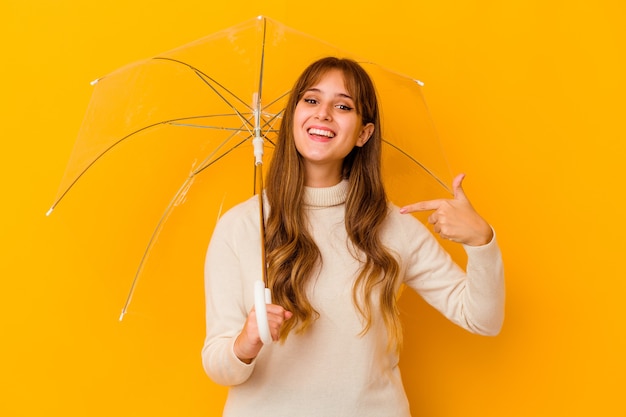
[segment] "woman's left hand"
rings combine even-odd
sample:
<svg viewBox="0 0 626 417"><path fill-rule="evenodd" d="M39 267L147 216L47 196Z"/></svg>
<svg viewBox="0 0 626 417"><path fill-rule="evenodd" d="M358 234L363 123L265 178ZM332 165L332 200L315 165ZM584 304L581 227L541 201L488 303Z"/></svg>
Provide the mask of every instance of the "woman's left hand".
<svg viewBox="0 0 626 417"><path fill-rule="evenodd" d="M462 187L462 182L466 174L460 174L453 180L453 191L454 195L452 199L441 199L419 202L405 206L400 209L401 214L422 211L433 211L428 218L428 222L433 225L433 230L441 236L442 238L471 246L479 246L489 243L493 237L493 232L491 227L475 210L466 196Z"/></svg>

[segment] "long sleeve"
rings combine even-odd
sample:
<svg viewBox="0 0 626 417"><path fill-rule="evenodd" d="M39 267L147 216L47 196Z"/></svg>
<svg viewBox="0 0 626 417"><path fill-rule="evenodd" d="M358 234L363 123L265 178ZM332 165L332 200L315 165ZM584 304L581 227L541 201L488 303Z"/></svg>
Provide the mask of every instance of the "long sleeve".
<svg viewBox="0 0 626 417"><path fill-rule="evenodd" d="M240 361L233 352L234 341L243 327L250 308L253 280L248 286L246 269L253 268L256 264L260 272L260 241L258 227L251 220L255 217L244 214L252 210L258 210L258 205L250 202L235 208L224 215L217 224L206 255L205 271L206 326L207 332L202 354L203 365L206 372L216 383L229 386L241 384L249 378L254 368L254 363L249 365ZM232 239L232 235L238 235L238 240Z"/></svg>
<svg viewBox="0 0 626 417"><path fill-rule="evenodd" d="M453 322L471 332L483 335L497 335L501 329L504 317L504 300L505 296L504 271L500 250L495 237L488 244L478 247L464 246L468 259L465 271L454 262L428 229L411 216L391 213L392 227L397 230L393 235L400 238L401 242L396 242L397 247L403 252L404 283L415 290L431 305Z"/></svg>

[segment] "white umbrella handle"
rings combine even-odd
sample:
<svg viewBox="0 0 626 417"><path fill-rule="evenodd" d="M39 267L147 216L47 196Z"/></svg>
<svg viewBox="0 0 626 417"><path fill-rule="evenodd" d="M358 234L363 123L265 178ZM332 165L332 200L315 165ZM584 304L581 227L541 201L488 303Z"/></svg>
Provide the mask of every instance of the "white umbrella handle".
<svg viewBox="0 0 626 417"><path fill-rule="evenodd" d="M268 344L272 343L272 339L268 322L266 304L271 304L271 293L269 288L266 288L264 283L260 280L255 282L255 307L258 330L261 339L264 344Z"/></svg>

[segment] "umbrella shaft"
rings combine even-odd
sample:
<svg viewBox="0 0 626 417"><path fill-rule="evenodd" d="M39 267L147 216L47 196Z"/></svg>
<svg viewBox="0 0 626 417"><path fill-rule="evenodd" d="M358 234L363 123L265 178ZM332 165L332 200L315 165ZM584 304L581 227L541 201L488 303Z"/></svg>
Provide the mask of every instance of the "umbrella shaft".
<svg viewBox="0 0 626 417"><path fill-rule="evenodd" d="M263 181L263 168L262 164L256 164L255 167L256 189L255 191L258 196L259 200L259 213L260 235L261 263L262 279L267 286L266 254L265 253L265 218L264 213L263 190L264 186Z"/></svg>

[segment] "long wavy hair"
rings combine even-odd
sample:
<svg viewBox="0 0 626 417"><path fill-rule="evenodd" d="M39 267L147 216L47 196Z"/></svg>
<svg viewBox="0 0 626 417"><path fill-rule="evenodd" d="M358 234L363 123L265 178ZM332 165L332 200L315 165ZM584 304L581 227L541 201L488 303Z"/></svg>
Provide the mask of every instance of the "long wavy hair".
<svg viewBox="0 0 626 417"><path fill-rule="evenodd" d="M396 297L399 263L381 241L380 231L388 210L387 199L381 176L381 152L382 142L379 111L374 85L365 70L353 60L328 57L314 62L304 71L296 82L287 103L272 160L269 167L266 183L266 194L270 209L266 225L266 252L268 284L275 302L293 313L293 317L284 324L281 339L285 339L290 331L304 332L320 314L312 306L304 290L322 261L320 252L307 228L303 199L305 179L303 159L295 147L293 119L295 110L305 91L316 84L330 70L337 69L342 72L347 90L354 99L356 112L362 119L362 124L373 123L375 128L371 137L362 147L355 147L343 161L343 176L350 184L345 206L345 226L353 248L358 252L362 265L353 287L353 302L364 320L363 335L372 327L376 298L388 333L388 348L400 346L402 335Z"/></svg>

